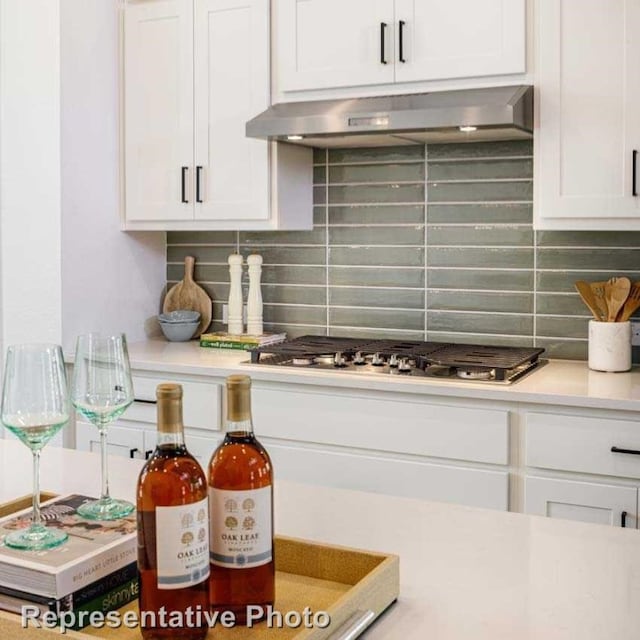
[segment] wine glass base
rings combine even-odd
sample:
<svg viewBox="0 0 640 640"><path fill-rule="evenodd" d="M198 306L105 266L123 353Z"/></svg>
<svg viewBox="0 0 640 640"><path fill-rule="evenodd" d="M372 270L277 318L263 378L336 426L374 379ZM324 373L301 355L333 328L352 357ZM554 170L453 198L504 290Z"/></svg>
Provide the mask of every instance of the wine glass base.
<svg viewBox="0 0 640 640"><path fill-rule="evenodd" d="M105 500L98 500L85 503L77 509L77 513L82 517L89 520L116 520L124 517L132 513L135 508L133 504L127 501L114 499L109 498Z"/></svg>
<svg viewBox="0 0 640 640"><path fill-rule="evenodd" d="M24 550L42 550L56 547L64 543L68 538L67 533L50 527L40 526L16 531L7 534L4 540L4 544L10 548Z"/></svg>

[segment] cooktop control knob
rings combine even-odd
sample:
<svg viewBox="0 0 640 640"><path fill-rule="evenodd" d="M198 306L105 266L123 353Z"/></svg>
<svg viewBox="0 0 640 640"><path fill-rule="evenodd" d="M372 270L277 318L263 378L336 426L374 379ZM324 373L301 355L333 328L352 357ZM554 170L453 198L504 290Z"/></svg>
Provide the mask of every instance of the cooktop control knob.
<svg viewBox="0 0 640 640"><path fill-rule="evenodd" d="M397 354L392 354L389 359L389 366L393 368L397 368L399 364L399 362Z"/></svg>
<svg viewBox="0 0 640 640"><path fill-rule="evenodd" d="M353 364L358 365L362 365L366 364L366 361L364 357L361 352L362 351L357 351L353 359Z"/></svg>
<svg viewBox="0 0 640 640"><path fill-rule="evenodd" d="M372 357L372 358L371 362L373 366L383 366L384 364L384 360L380 355L379 353L375 353Z"/></svg>
<svg viewBox="0 0 640 640"><path fill-rule="evenodd" d="M411 365L408 358L402 358L398 366L398 370L401 372L407 373L411 371L412 369Z"/></svg>
<svg viewBox="0 0 640 640"><path fill-rule="evenodd" d="M339 367L341 368L346 366L346 360L344 356L343 357L342 352L336 352L335 356L334 357L334 366Z"/></svg>

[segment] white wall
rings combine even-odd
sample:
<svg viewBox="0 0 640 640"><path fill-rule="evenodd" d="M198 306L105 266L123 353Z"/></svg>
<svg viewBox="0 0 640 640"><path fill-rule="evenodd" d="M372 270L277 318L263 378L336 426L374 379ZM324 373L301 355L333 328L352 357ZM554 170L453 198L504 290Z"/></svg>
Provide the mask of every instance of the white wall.
<svg viewBox="0 0 640 640"><path fill-rule="evenodd" d="M60 150L60 121L59 0L0 0L0 300L1 333L0 359L9 343L35 341L60 342L62 334L61 282Z"/></svg>
<svg viewBox="0 0 640 640"><path fill-rule="evenodd" d="M66 349L72 346L78 333L90 331L125 331L130 342L145 338L144 324L146 320L157 314L165 281L165 234L160 232L124 233L119 230L118 115L118 0L63 0L61 5L62 173L62 293L63 343Z"/></svg>

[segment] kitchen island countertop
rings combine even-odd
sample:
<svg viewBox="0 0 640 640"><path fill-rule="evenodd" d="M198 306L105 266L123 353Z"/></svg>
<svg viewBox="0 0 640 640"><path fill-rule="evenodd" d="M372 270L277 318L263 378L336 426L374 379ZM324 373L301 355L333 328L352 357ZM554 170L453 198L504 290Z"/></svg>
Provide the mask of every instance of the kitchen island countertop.
<svg viewBox="0 0 640 640"><path fill-rule="evenodd" d="M467 638L478 640L561 640L622 640L636 638L640 620L640 535L638 531L408 499L376 494L281 482L276 485L276 533L400 555L400 598L365 635L369 640L449 640ZM42 487L57 492L99 493L98 454L48 447L42 453ZM1 479L0 499L5 500L30 493L30 452L19 442L0 440ZM144 461L112 457L111 461L112 494L133 500L137 475Z"/></svg>
<svg viewBox="0 0 640 640"><path fill-rule="evenodd" d="M249 353L203 348L195 341L184 343L171 343L160 338L128 345L133 369L176 374L222 376L240 372L247 373L257 380L320 386L402 392L411 394L447 396L517 402L573 406L589 408L640 411L640 367L635 367L628 373L609 373L590 371L585 361L552 360L510 385L479 383L463 381L385 376L366 376L344 372L337 373L324 370L253 365L249 363Z"/></svg>

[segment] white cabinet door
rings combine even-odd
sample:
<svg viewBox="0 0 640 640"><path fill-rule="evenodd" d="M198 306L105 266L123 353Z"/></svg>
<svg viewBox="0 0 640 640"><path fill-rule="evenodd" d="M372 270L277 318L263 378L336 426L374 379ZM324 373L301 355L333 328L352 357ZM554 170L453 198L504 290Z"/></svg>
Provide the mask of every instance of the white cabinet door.
<svg viewBox="0 0 640 640"><path fill-rule="evenodd" d="M187 220L193 218L193 8L192 0L164 0L164 1L127 4L124 20L124 91L125 199L127 221Z"/></svg>
<svg viewBox="0 0 640 640"><path fill-rule="evenodd" d="M636 488L583 482L534 477L528 476L525 480L525 513L614 526L637 527L637 508L638 492Z"/></svg>
<svg viewBox="0 0 640 640"><path fill-rule="evenodd" d="M389 83L394 81L394 0L279 0L276 4L276 58L279 89L283 91L288 91Z"/></svg>
<svg viewBox="0 0 640 640"><path fill-rule="evenodd" d="M539 0L538 5L537 88L536 173L535 215L538 228L613 229L640 228L640 197L633 195L634 153L640 150L640 0L585 0L577 3L572 0Z"/></svg>
<svg viewBox="0 0 640 640"><path fill-rule="evenodd" d="M442 79L518 73L525 73L525 0L395 0L396 34L396 82Z"/></svg>
<svg viewBox="0 0 640 640"><path fill-rule="evenodd" d="M268 107L270 97L269 80L269 3L265 0L195 0L194 42L195 78L195 145L196 197L195 218L201 220L266 220L270 217L269 186L268 142L245 137L245 126L247 121Z"/></svg>
<svg viewBox="0 0 640 640"><path fill-rule="evenodd" d="M108 444L107 448L109 455L131 458L143 458L145 450L153 449L155 445L153 441L154 434L147 434L143 428L128 427L117 425L113 425L108 428L108 434L107 438ZM100 439L98 430L93 424L77 419L76 426L76 449L100 453ZM150 441L146 443L145 436L149 436Z"/></svg>

